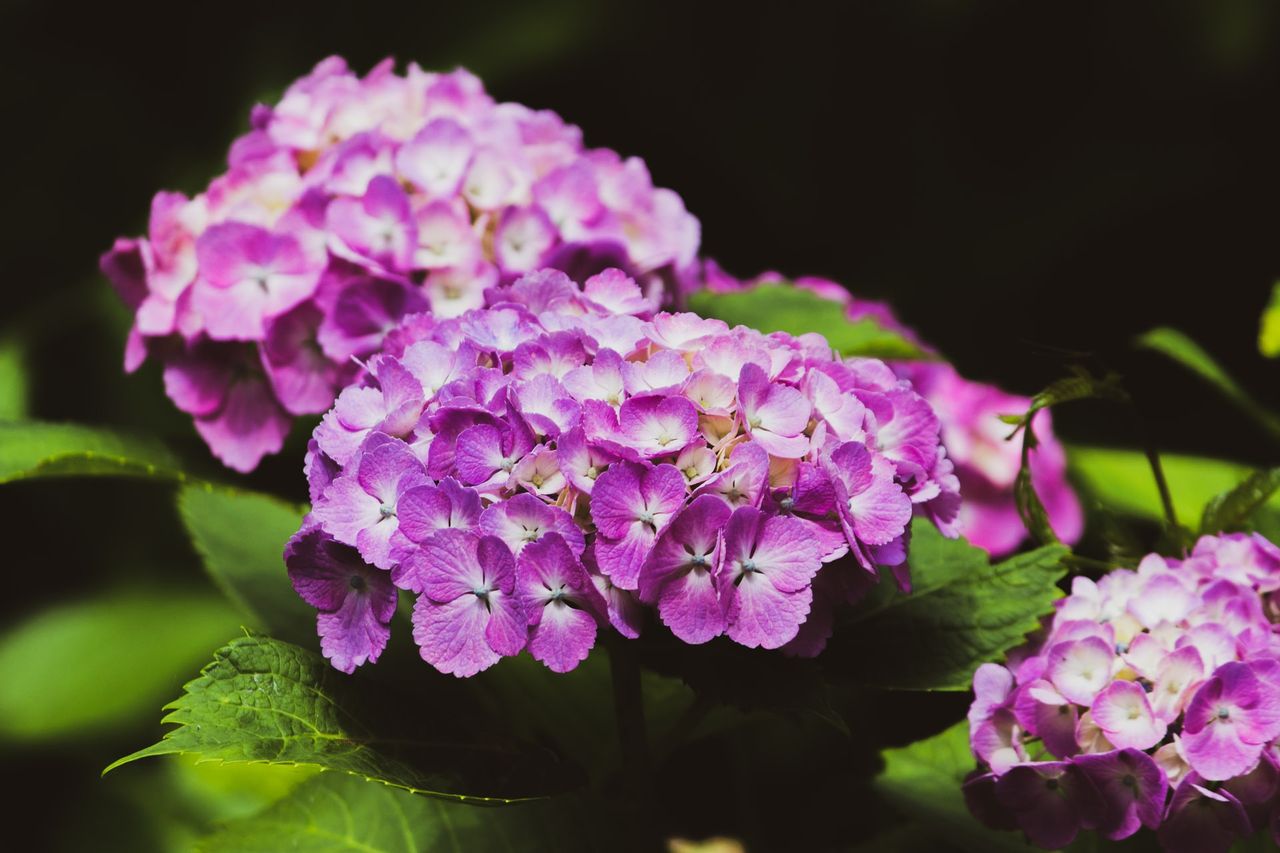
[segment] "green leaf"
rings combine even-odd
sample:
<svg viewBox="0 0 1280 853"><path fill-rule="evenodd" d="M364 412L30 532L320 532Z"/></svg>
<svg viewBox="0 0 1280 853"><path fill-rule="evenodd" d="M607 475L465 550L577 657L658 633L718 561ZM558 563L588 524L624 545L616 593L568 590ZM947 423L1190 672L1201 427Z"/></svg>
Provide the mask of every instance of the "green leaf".
<svg viewBox="0 0 1280 853"><path fill-rule="evenodd" d="M28 417L28 401L29 393L27 377L25 348L17 337L0 338L0 421L16 421Z"/></svg>
<svg viewBox="0 0 1280 853"><path fill-rule="evenodd" d="M0 736L11 739L46 740L61 739L144 722L207 653L240 623L232 608L215 595L181 591L123 591L85 602L58 605L8 630L0 640L0 722Z"/></svg>
<svg viewBox="0 0 1280 853"><path fill-rule="evenodd" d="M506 734L461 703L456 680L423 675L418 682L431 688L430 701L414 703L414 697L394 692L368 680L346 676L331 668L319 655L297 646L264 637L239 637L216 652L214 661L184 687L184 695L165 707L171 712L162 721L176 726L160 742L114 762L103 773L143 757L188 753L206 760L295 764L333 770L427 795L488 804L507 803L555 792L565 787L565 774L551 755L514 748L505 739Z"/></svg>
<svg viewBox="0 0 1280 853"><path fill-rule="evenodd" d="M1073 367L1071 376L1059 379L1033 397L1026 412L1019 418L1004 418L1005 422L1016 425L1010 440L1019 432L1023 434L1019 469L1014 486L1015 503L1021 520L1035 542L1043 545L1058 544L1059 540L1051 525L1047 512L1035 488L1030 462L1030 452L1036 448L1038 440L1032 426L1036 414L1040 411L1063 403L1087 399L1101 399L1128 403L1129 398L1122 385L1121 377L1113 372L1097 378L1083 368Z"/></svg>
<svg viewBox="0 0 1280 853"><path fill-rule="evenodd" d="M1237 487L1213 498L1205 507L1200 531L1205 534L1217 534L1241 529L1280 489L1280 467L1256 471Z"/></svg>
<svg viewBox="0 0 1280 853"><path fill-rule="evenodd" d="M765 333L781 331L795 335L814 332L822 334L835 350L844 355L899 360L930 360L937 358L897 332L886 328L871 317L849 320L844 305L785 282L759 284L747 290L723 293L701 292L689 296L689 309L704 316L721 319L730 325L744 325Z"/></svg>
<svg viewBox="0 0 1280 853"><path fill-rule="evenodd" d="M495 810L413 796L405 792L338 774L325 773L301 785L293 793L256 815L231 822L196 844L199 853L273 853L277 851L377 853L467 853L494 850L541 850L574 851L598 849L599 836L559 803L531 803Z"/></svg>
<svg viewBox="0 0 1280 853"><path fill-rule="evenodd" d="M1137 338L1138 345L1159 352L1202 378L1274 436L1280 437L1280 417L1257 404L1252 395L1232 379L1214 359L1194 341L1178 330L1160 326Z"/></svg>
<svg viewBox="0 0 1280 853"><path fill-rule="evenodd" d="M1140 451L1082 446L1068 446L1069 465L1074 477L1093 498L1112 510L1158 521L1163 517L1159 495L1146 456ZM1201 518L1204 509L1216 496L1232 490L1248 479L1252 472L1248 466L1226 460L1177 454L1161 454L1161 460L1178 517L1185 519ZM1267 505L1280 508L1280 499L1273 497Z"/></svg>
<svg viewBox="0 0 1280 853"><path fill-rule="evenodd" d="M898 689L969 690L973 671L982 663L999 659L1006 651L1021 644L1061 595L1055 583L1066 573L1063 559L1070 551L1062 545L1049 545L991 566L985 553L961 540L946 540L931 524L917 519L912 526L911 557L913 592L907 596L896 591L887 579L836 631L821 660L832 675L874 686Z"/></svg>
<svg viewBox="0 0 1280 853"><path fill-rule="evenodd" d="M1280 281L1274 285L1270 301L1263 314L1261 319L1258 344L1260 352L1265 356L1271 358L1280 357Z"/></svg>
<svg viewBox="0 0 1280 853"><path fill-rule="evenodd" d="M288 795L298 787L321 772L315 767L262 764L230 764L199 760L191 756L173 756L158 765L161 784L180 799L187 812L195 812L192 816L205 822L229 820L253 815Z"/></svg>
<svg viewBox="0 0 1280 853"><path fill-rule="evenodd" d="M283 560L285 543L301 525L305 509L270 496L200 483L183 486L177 495L179 514L210 576L229 598L243 611L253 627L283 639L311 640L315 633L315 613L298 596L290 583Z"/></svg>
<svg viewBox="0 0 1280 853"><path fill-rule="evenodd" d="M1117 402L1127 402L1129 398L1122 385L1121 377L1115 373L1108 373L1098 378L1081 368L1073 368L1072 375L1055 381L1033 397L1027 414L1023 420L1024 424L1029 421L1031 415L1043 409L1069 402L1090 399L1111 400Z"/></svg>
<svg viewBox="0 0 1280 853"><path fill-rule="evenodd" d="M150 477L179 481L186 479L175 456L161 444L153 439L105 429L69 424L23 421L19 422L0 422L0 483L40 477L95 476Z"/></svg>
<svg viewBox="0 0 1280 853"><path fill-rule="evenodd" d="M967 722L961 722L938 735L903 748L886 750L882 754L885 766L876 780L876 787L885 798L918 826L925 828L939 841L973 853L1004 851L1024 853L1028 848L1019 835L989 830L970 815L963 799L962 786L965 776L976 767L969 745Z"/></svg>

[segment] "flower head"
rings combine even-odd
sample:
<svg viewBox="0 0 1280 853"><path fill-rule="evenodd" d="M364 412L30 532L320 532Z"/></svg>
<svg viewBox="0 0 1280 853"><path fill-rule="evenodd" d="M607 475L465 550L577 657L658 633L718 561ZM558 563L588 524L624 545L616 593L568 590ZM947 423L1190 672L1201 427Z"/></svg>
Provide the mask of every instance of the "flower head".
<svg viewBox="0 0 1280 853"><path fill-rule="evenodd" d="M202 436L222 462L244 472L281 447L265 410L284 408L276 420L287 425L290 415L323 412L352 377L349 359L373 356L405 317L425 312L448 318L485 305L488 294L543 266L558 266L588 276L614 266L622 270L589 280L585 299L605 312L651 314L657 307L633 277L651 283L691 267L699 244L699 225L673 192L654 187L642 162L583 145L581 131L549 112L495 102L468 72L428 73L414 65L400 76L388 60L361 78L333 56L288 88L278 105L255 108L251 131L231 145L227 170L193 198L165 191L155 196L146 237L117 241L100 265L135 318L125 358L131 371L151 354L170 367L194 347L229 365L241 363L230 348L208 348L210 342L237 341L254 354L241 365L253 386L226 401L235 411L217 419L193 411ZM169 395L188 412L178 391Z"/></svg>
<svg viewBox="0 0 1280 853"><path fill-rule="evenodd" d="M1123 839L1147 827L1167 850L1226 850L1237 839L1263 829L1280 810L1276 797L1280 732L1280 637L1261 603L1272 592L1280 565L1269 559L1273 546L1260 536L1204 536L1184 562L1148 555L1135 571L1116 569L1096 582L1076 577L1070 596L1060 601L1046 638L1020 652L1024 662L1013 670L987 663L975 675L970 724L973 751L995 779L1002 806L983 800L982 809L1008 812L1036 844L1058 846L1079 829L1093 828L1110 839ZM1097 793L1099 810L1079 811L1044 796L1042 780L1045 766L1075 768ZM1028 759L1047 752L1060 761L1047 766Z"/></svg>
<svg viewBox="0 0 1280 853"><path fill-rule="evenodd" d="M858 598L878 579L878 565L892 565L905 584L907 529L915 509L931 501L919 491L920 470L888 456L885 447L905 459L935 458L939 451L937 423L924 416L910 429L889 417L848 424L850 413L870 411L889 392L902 412L926 405L904 385L862 384L859 375L880 376L873 363L841 360L819 340L764 334L687 314L654 313L633 279L620 270L604 271L582 287L556 270L538 270L487 293L488 307L404 325L318 426L307 466L320 532L350 546L400 588L418 595L413 624L424 658L443 671L470 675L523 648L557 672L577 666L606 626L630 638L639 634L648 605L681 641L701 644L721 635L743 645L813 655L826 644L836 605ZM547 187L575 229L594 222L576 183ZM823 407L814 407L804 389L823 385Z"/></svg>

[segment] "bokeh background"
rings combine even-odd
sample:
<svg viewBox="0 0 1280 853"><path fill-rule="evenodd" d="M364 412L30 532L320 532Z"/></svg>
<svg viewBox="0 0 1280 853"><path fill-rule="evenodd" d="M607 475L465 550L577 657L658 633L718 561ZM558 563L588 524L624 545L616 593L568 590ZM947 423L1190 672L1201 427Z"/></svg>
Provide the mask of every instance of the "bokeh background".
<svg viewBox="0 0 1280 853"><path fill-rule="evenodd" d="M501 98L555 110L584 129L587 142L645 158L658 185L675 188L702 222L704 250L737 275L767 270L834 277L860 296L887 300L968 375L1028 394L1062 374L1065 352L1089 352L1126 375L1160 448L1275 464L1273 444L1215 394L1166 361L1131 349L1133 336L1155 325L1176 325L1199 340L1265 405L1280 405L1280 369L1256 354L1257 319L1280 272L1280 7L1268 0L1046 4L937 0L772 5L762 14L740 4L534 0L498 3L347 3L57 4L10 0L0 10L6 174L1 202L6 254L0 352L25 370L0 374L9 391L25 387L26 413L37 418L121 425L163 436L198 467L213 468L189 424L164 401L156 369L125 379L118 366L126 320L96 270L96 258L117 235L140 233L156 189L199 190L215 172L255 101L275 99L290 81L333 52L363 71L387 55L433 67L468 66ZM0 631L107 590L208 592L164 489L146 484L53 482L0 488L8 583L0 604ZM137 831L141 777L96 779L101 766L156 735L156 708L182 681L160 674L145 685L111 682L111 656L164 637L84 636L87 666L102 665L108 692L152 691L141 713L37 735L0 721L0 760L8 779L32 779L5 806L41 832L32 849L147 849ZM1102 406L1083 405L1058 415L1059 431L1076 441L1134 444L1130 423ZM256 487L301 500L300 452L285 452L252 476ZM55 682L0 683L0 720L7 690L58 690ZM210 613L210 633L219 636L235 617ZM0 655L0 674L16 666Z"/></svg>

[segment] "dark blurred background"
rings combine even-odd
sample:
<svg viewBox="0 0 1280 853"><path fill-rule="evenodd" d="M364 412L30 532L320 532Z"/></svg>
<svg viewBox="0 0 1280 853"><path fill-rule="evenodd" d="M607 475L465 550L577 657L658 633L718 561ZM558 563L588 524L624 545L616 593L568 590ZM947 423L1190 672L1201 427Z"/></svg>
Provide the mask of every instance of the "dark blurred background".
<svg viewBox="0 0 1280 853"><path fill-rule="evenodd" d="M1028 394L1063 373L1062 350L1088 351L1126 374L1162 448L1274 463L1274 444L1217 396L1169 363L1131 350L1132 336L1158 324L1177 325L1204 345L1265 404L1280 407L1280 371L1256 353L1257 320L1280 270L1280 7L1268 0L1043 3L931 0L772 5L761 15L740 4L527 0L499 3L268 3L64 4L9 0L0 12L0 56L8 153L2 205L7 254L0 335L18 336L25 346L33 417L126 425L163 436L195 460L208 460L190 425L163 401L157 370L126 379L118 371L125 322L95 264L115 236L143 231L151 195L162 187L196 192L214 175L255 100L271 100L322 57L339 52L362 72L387 55L439 68L463 64L482 76L495 96L555 110L584 129L587 142L645 158L657 184L676 189L703 224L703 250L740 276L767 270L834 277L860 296L887 300L968 375ZM47 603L140 577L202 584L162 488L96 483L23 485L0 490L14 579L0 607L4 623ZM155 733L153 724L92 748L4 749L15 773L107 761ZM1059 415L1060 431L1078 441L1133 444L1130 424L1106 408L1086 405ZM298 453L285 453L255 474L254 485L300 499L305 495Z"/></svg>
<svg viewBox="0 0 1280 853"><path fill-rule="evenodd" d="M150 197L159 187L198 191L215 172L254 100L271 99L321 57L340 52L360 71L388 55L433 67L468 66L484 77L496 96L556 110L584 128L588 143L645 157L658 184L675 188L703 223L705 251L738 275L769 269L831 276L862 296L888 300L969 375L1030 392L1058 374L1061 359L1047 348L1096 351L1135 374L1133 385L1177 392L1176 404L1153 406L1166 445L1203 452L1204 418L1181 417L1218 403L1171 371L1127 359L1131 336L1156 324L1177 324L1203 343L1266 402L1280 398L1274 372L1255 354L1256 321L1280 267L1275 200L1280 197L1280 8L1267 0L1050 4L916 0L848 3L836 14L824 4L790 3L760 15L716 4L539 0L506 3L334 5L312 3L118 4L69 12L57 5L10 1L2 27L11 174L3 198L9 248L9 319L44 313L51 339L69 332L68 304L101 289L93 262L114 236L142 231ZM37 415L131 421L103 370L118 352L84 328L52 350L34 390ZM1256 457L1267 447L1249 427L1215 414L1212 441Z"/></svg>

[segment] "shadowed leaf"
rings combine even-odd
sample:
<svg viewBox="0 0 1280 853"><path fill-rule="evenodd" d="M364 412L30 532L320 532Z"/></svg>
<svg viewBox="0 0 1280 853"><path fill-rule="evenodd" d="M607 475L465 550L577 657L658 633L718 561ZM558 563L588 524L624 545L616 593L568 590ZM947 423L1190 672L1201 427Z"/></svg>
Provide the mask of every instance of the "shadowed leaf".
<svg viewBox="0 0 1280 853"><path fill-rule="evenodd" d="M176 457L160 443L149 438L106 429L70 424L21 421L17 422L0 422L0 484L23 479L46 477L98 476L146 477L180 481L185 479Z"/></svg>
<svg viewBox="0 0 1280 853"><path fill-rule="evenodd" d="M199 483L184 486L178 491L177 504L181 518L210 576L229 598L241 608L253 627L280 638L302 641L313 640L315 633L315 612L300 599L290 583L283 560L283 550L288 539L300 527L305 509L267 495Z"/></svg>
<svg viewBox="0 0 1280 853"><path fill-rule="evenodd" d="M910 559L913 593L903 596L886 580L838 628L820 660L833 676L883 688L937 690L968 690L973 672L982 662L998 659L1038 627L1040 619L1061 595L1056 583L1066 572L1062 559L1070 552L1064 545L1046 546L991 566L985 553L961 540L947 540L929 523L919 520L913 523Z"/></svg>
<svg viewBox="0 0 1280 853"><path fill-rule="evenodd" d="M277 640L249 635L232 641L215 653L214 661L184 687L184 694L166 707L170 712L162 721L176 726L158 743L116 761L105 772L147 756L188 753L207 760L296 764L337 771L422 794L484 804L501 804L558 792L578 779L547 750L530 750L506 740L506 734L467 703L462 684L426 673L421 680L430 696L398 694L385 685L340 674L314 652Z"/></svg>
<svg viewBox="0 0 1280 853"><path fill-rule="evenodd" d="M931 849L941 844L976 853L991 851L1027 851L1028 847L1017 834L994 831L986 828L971 815L965 805L961 786L966 776L976 765L969 747L967 722L961 722L937 735L902 748L882 752L885 767L876 780L876 787L886 799L932 839L933 843L916 847L919 838L913 835L912 842L902 849ZM871 849L885 849L876 843Z"/></svg>
<svg viewBox="0 0 1280 853"><path fill-rule="evenodd" d="M1166 327L1159 327L1140 336L1137 340L1138 345L1160 353L1181 365L1215 387L1219 392L1274 436L1280 437L1280 417L1257 404L1251 394L1237 383L1199 344L1178 330Z"/></svg>

